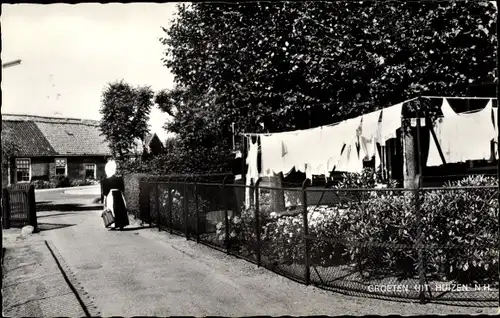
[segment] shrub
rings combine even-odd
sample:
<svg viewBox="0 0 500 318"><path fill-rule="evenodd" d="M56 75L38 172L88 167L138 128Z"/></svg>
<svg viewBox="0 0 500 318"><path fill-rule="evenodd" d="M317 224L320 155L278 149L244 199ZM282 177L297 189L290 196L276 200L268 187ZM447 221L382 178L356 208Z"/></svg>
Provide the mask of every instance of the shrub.
<svg viewBox="0 0 500 318"><path fill-rule="evenodd" d="M460 283L468 283L476 281L498 278L498 247L500 242L498 232L498 213L499 205L497 188L460 189L459 187L468 186L497 186L499 181L495 178L480 176L475 176L444 185L457 187L457 190L447 190L429 191L425 193L422 208L424 220L424 235L427 244L438 244L438 248L431 249L427 252L428 260L428 265L427 271L435 276L456 280Z"/></svg>
<svg viewBox="0 0 500 318"><path fill-rule="evenodd" d="M35 186L36 189L43 189L56 188L56 186L55 182L46 180L36 180L31 183Z"/></svg>
<svg viewBox="0 0 500 318"><path fill-rule="evenodd" d="M69 177L65 176L53 176L50 181L51 183L55 184L55 188L68 187L72 186L71 185L71 183Z"/></svg>
<svg viewBox="0 0 500 318"><path fill-rule="evenodd" d="M70 181L70 186L72 187L76 187L81 186L92 185L90 184L92 183L87 180L75 179Z"/></svg>
<svg viewBox="0 0 500 318"><path fill-rule="evenodd" d="M418 227L414 192L398 190L374 192L368 189L367 194L353 204L332 206L308 207L309 235L328 238L338 242L333 244L317 240L310 244L310 258L312 264L326 266L344 263L355 263L360 274L367 275L389 274L403 278L417 275L418 252L415 246ZM453 280L463 284L493 280L498 272L498 246L500 242L498 235L498 208L497 190L481 188L469 190L459 188L463 186L490 186L498 184L496 179L477 176L447 184L457 190L421 190L420 196L426 271L429 276L438 279ZM303 223L302 216L280 216L275 213L269 213L265 198L261 205L261 230L262 254L270 257L272 262L280 264L303 263L304 259L303 244ZM240 217L230 218L230 244L239 246L240 254L249 249L253 254L255 247L255 210L249 209L244 211ZM220 242L225 241L225 222L217 224L217 237Z"/></svg>
<svg viewBox="0 0 500 318"><path fill-rule="evenodd" d="M183 187L169 189L172 196L172 205L170 210L172 214L172 224L173 228L180 231L185 229L186 223L185 225L184 201L186 197L184 191ZM194 197L193 187L187 187L188 194L187 198L188 202L188 231L191 233L196 233L196 208L198 208L200 220L204 220L204 214L207 210L209 206L209 202L205 200L199 195L197 195L197 203ZM168 213L169 211L168 204L169 206L169 191L166 187L162 185L159 190L160 200L160 223L168 226L170 221ZM199 232L205 232L205 222L199 222ZM153 220L156 220L156 216L154 212L152 214Z"/></svg>
<svg viewBox="0 0 500 318"><path fill-rule="evenodd" d="M136 218L140 218L140 178L148 176L146 174L134 173L129 174L125 174L123 177L125 190L124 195L127 206L128 212ZM149 221L148 219L143 221Z"/></svg>

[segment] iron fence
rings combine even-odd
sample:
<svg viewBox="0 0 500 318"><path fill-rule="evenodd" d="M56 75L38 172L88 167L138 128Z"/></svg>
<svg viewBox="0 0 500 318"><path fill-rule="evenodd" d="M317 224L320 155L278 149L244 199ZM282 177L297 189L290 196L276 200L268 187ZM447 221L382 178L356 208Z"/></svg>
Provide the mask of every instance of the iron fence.
<svg viewBox="0 0 500 318"><path fill-rule="evenodd" d="M499 300L498 275L499 238L498 233L498 187L454 187L399 189L394 188L376 189L346 189L307 187L305 183L299 188L283 188L261 187L259 183L249 186L229 183L225 177L221 182L176 181L144 179L140 182L142 203L140 215L156 224L159 230L166 230L241 258L297 281L352 295L420 302L439 302L473 306L496 306Z"/></svg>

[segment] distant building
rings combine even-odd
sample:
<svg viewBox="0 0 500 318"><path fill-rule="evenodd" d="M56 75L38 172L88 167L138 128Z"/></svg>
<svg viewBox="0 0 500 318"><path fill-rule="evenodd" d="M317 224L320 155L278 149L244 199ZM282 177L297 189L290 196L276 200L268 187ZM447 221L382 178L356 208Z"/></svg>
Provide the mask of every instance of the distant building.
<svg viewBox="0 0 500 318"><path fill-rule="evenodd" d="M99 121L65 118L59 118L23 115L16 115L2 114L2 129L9 130L18 149L17 157L11 158L10 167L7 171L2 171L2 185L39 180L47 180L55 176L67 176L71 179L98 179L104 175L104 165L111 156L111 152L103 136L100 136Z"/></svg>
<svg viewBox="0 0 500 318"><path fill-rule="evenodd" d="M10 168L2 172L2 186L14 183L29 182L37 180L47 180L56 176L66 176L73 180L97 180L105 176L104 167L106 163L112 156L109 146L100 130L99 121L80 119L7 114L2 114L2 129L8 129L18 149L18 153L10 162ZM150 134L145 135L144 142L137 140L135 145L129 156L141 157L144 153L154 156L162 152L165 147L156 133Z"/></svg>

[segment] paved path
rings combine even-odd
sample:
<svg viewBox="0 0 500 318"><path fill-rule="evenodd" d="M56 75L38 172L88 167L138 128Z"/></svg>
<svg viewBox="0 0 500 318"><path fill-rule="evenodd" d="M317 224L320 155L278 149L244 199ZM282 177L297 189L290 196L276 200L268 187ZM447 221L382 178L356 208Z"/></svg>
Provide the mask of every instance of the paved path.
<svg viewBox="0 0 500 318"><path fill-rule="evenodd" d="M2 291L3 315L7 317L84 317L86 314L77 297L67 282L45 242L40 236L32 236L25 239L19 239L20 230L16 231L3 231L3 245L7 250L4 260L3 267Z"/></svg>
<svg viewBox="0 0 500 318"><path fill-rule="evenodd" d="M39 224L51 224L41 235L52 242L103 316L132 316L136 315L157 316L179 315L196 316L214 315L218 316L283 315L327 315L404 314L497 313L494 309L465 308L431 304L425 305L402 303L346 296L299 284L249 263L167 233L133 226L127 231L112 231L104 229L98 208L89 204L93 197L77 196L64 196L56 199L54 194L37 194L37 199L47 210L39 213ZM54 206L49 210L52 199Z"/></svg>

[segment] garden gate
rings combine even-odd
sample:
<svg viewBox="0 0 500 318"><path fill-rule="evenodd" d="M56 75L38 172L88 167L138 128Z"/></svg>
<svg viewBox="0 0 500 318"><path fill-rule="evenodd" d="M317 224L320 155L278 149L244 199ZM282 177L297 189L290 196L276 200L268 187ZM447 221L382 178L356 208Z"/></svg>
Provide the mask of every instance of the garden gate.
<svg viewBox="0 0 500 318"><path fill-rule="evenodd" d="M14 184L2 190L2 218L3 228L6 229L13 227L22 227L28 225L30 225L37 229L36 205L35 196L35 187L31 184Z"/></svg>

